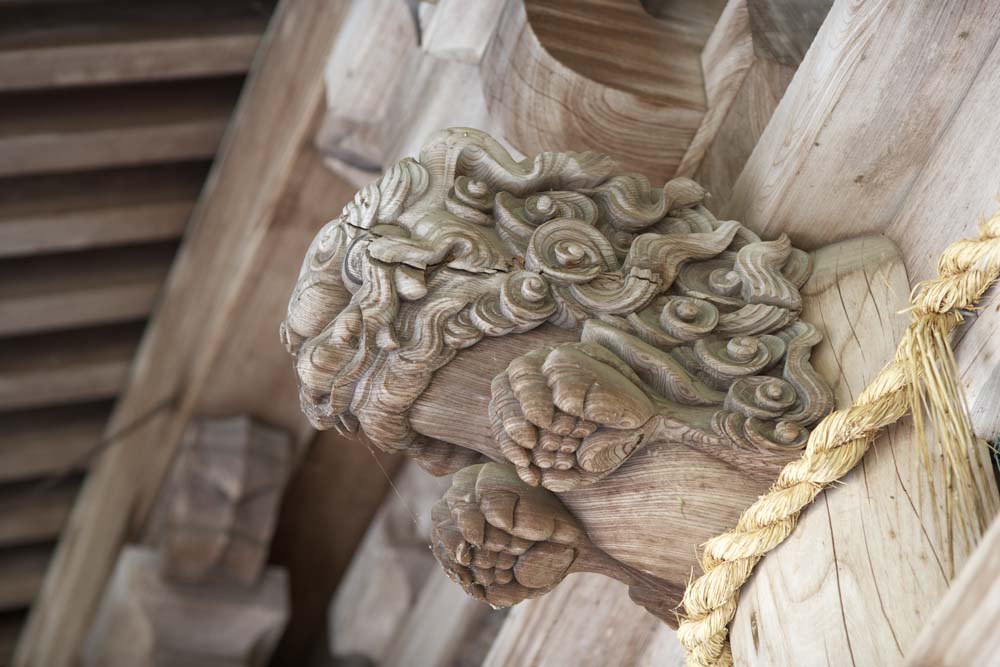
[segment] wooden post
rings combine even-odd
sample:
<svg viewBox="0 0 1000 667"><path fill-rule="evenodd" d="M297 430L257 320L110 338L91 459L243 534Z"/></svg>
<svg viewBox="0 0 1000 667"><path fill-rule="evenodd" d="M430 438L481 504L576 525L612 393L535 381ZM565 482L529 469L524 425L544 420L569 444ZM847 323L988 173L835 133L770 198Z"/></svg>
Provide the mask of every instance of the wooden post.
<svg viewBox="0 0 1000 667"><path fill-rule="evenodd" d="M708 110L677 171L677 175L691 177L705 187L712 195L708 205L715 211L729 201L735 183L816 34L831 5L831 0L811 0L807 2L789 2L785 0L729 0L701 55L708 106Z"/></svg>
<svg viewBox="0 0 1000 667"><path fill-rule="evenodd" d="M1000 653L1000 634L997 629L1000 618L1000 521L994 520L991 527L917 638L906 662L907 667L960 667L992 664Z"/></svg>
<svg viewBox="0 0 1000 667"><path fill-rule="evenodd" d="M740 177L724 214L747 220L756 231L769 235L788 232L796 242L813 247L862 232L886 233L899 242L913 277L926 277L944 244L970 234L971 222L994 207L972 208L994 194L995 167L988 147L980 146L983 122L995 122L987 105L987 68L994 57L1000 10L994 3L836 2ZM936 495L932 495L911 428L905 424L890 430L844 483L820 496L804 514L790 540L763 559L744 591L732 630L734 656L740 664L806 664L820 654L834 664L899 664L914 644L916 636L972 547L964 534L978 532L974 519L954 516L951 528L944 506L945 485L936 465L932 477ZM833 335L843 351L838 401L848 401L891 355L901 330L893 315L904 302L909 286L897 265L885 280L857 276L871 291L869 297L845 301ZM982 450L976 472L989 509L996 511L998 494ZM994 344L982 328L973 353L979 366L965 378L982 377L996 367L982 346ZM970 393L970 402L985 416L985 382ZM874 344L857 344L854 335L877 331ZM981 320L958 347L960 360L976 328L990 326ZM925 58L929 43L940 57ZM931 461L940 455L932 442ZM958 191L948 182L964 183Z"/></svg>

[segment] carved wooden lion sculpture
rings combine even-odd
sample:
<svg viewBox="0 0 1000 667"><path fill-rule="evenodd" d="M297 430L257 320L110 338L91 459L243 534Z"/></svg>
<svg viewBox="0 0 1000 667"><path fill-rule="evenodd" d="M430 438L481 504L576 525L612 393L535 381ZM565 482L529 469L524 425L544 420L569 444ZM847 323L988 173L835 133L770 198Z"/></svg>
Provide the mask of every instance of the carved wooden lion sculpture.
<svg viewBox="0 0 1000 667"><path fill-rule="evenodd" d="M665 618L690 570L696 544L734 517L717 506L737 510L762 491L808 437L808 427L833 408L832 391L809 363L812 348L822 338L813 325L801 319L801 288L811 273L810 255L792 247L787 237L766 242L736 221L718 221L703 205L705 190L689 179L675 179L656 190L640 175L615 173L611 159L591 153L545 153L517 162L493 139L473 129L451 129L434 136L416 160L404 159L363 190L317 235L307 255L280 334L295 359L302 407L316 428L360 429L377 447L411 456L436 475L458 471L452 490L435 512L435 553L453 576L480 599L505 606L547 590L571 570L599 570L633 584L633 596ZM528 529L510 516L528 508L557 522L548 535ZM506 489L502 519L475 481L486 476ZM700 475L708 475L730 489L709 498Z"/></svg>

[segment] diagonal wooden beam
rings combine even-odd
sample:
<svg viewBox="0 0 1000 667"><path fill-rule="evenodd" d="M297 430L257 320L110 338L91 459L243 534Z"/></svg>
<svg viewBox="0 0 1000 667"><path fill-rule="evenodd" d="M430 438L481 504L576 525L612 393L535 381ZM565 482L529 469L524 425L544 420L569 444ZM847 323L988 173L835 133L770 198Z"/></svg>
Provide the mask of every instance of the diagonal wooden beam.
<svg viewBox="0 0 1000 667"><path fill-rule="evenodd" d="M126 389L111 420L109 431L114 433L173 396L172 406L116 442L98 461L88 479L57 550L18 647L15 665L72 665L121 546L144 523L186 423L201 404L208 382L219 383L217 361L230 345L233 321L255 308L254 294L248 290L268 253L269 232L286 223L279 214L303 147L309 147L315 119L323 104L322 69L341 25L346 3L304 0L279 4L234 115L151 324L144 337ZM304 424L279 424L306 436ZM243 366L230 367L230 377L238 377ZM269 395L269 386L253 387L262 396ZM276 341L277 319L271 331Z"/></svg>

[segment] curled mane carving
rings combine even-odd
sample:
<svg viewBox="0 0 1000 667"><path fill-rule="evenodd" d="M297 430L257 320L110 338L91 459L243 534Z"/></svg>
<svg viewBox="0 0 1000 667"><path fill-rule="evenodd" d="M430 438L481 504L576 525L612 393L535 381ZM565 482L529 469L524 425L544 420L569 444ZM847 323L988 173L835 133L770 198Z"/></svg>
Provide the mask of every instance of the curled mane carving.
<svg viewBox="0 0 1000 667"><path fill-rule="evenodd" d="M798 318L803 304L798 291L810 274L810 258L784 238L766 242L738 222L717 220L703 205L705 190L689 179L676 179L657 189L639 174L617 174L610 158L592 153L544 153L518 162L485 133L455 128L434 135L416 160L404 159L367 187L318 233L306 256L280 335L295 361L303 409L317 428L361 429L378 447L412 456L437 475L483 460L483 454L420 435L409 424L408 412L441 368L485 337L516 335L547 323L578 332L578 342L528 353L497 373L490 410L497 450L489 458L512 463L523 482L563 492L610 474L641 447L658 438L672 438L724 458L735 449L758 451L763 460L804 443L810 425L832 408L832 392L809 364L809 352L819 339L815 329Z"/></svg>

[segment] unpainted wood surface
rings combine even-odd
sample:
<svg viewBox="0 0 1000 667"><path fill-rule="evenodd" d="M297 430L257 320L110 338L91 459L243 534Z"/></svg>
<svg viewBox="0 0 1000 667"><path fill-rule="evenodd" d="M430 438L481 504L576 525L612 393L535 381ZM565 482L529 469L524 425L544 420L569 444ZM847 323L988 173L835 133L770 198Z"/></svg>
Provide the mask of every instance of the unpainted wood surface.
<svg viewBox="0 0 1000 667"><path fill-rule="evenodd" d="M437 567L432 567L408 615L398 629L398 633L381 664L387 667L408 667L412 665L431 667L449 667L463 657L468 661L476 643L490 645L490 631L498 628L502 620L490 616L504 617L505 610L494 610L469 596Z"/></svg>
<svg viewBox="0 0 1000 667"><path fill-rule="evenodd" d="M626 585L600 575L583 573L573 575L545 597L528 601L511 609L484 663L484 667L505 667L509 665L528 667L572 667L586 665L631 665L637 667L682 667L683 653L674 631L635 605L628 597Z"/></svg>
<svg viewBox="0 0 1000 667"><path fill-rule="evenodd" d="M270 13L269 4L239 0L205 3L188 0L138 7L129 2L73 3L0 7L0 90L4 91L216 76L246 72Z"/></svg>
<svg viewBox="0 0 1000 667"><path fill-rule="evenodd" d="M505 137L521 151L589 149L612 155L625 170L641 172L655 181L662 181L673 174L705 113L706 103L698 58L708 32L703 21L693 25L651 18L636 1L624 0L608 3L572 3L553 0L526 2L519 0L508 3L500 18L496 32L482 60L481 71L488 108L503 128ZM621 68L621 54L627 54L628 68Z"/></svg>
<svg viewBox="0 0 1000 667"><path fill-rule="evenodd" d="M394 478L392 490L385 497L354 554L334 597L329 602L329 653L335 657L363 656L379 665L390 656L397 642L413 642L418 638L407 636L403 630L414 611L423 587L437 566L428 547L431 530L430 508L448 487L449 479L430 477L412 461L401 464ZM414 619L412 623L419 624L422 620Z"/></svg>
<svg viewBox="0 0 1000 667"><path fill-rule="evenodd" d="M172 241L148 246L97 250L79 253L38 256L0 261L0 335L10 336L142 320L152 311L155 299L173 260L176 245Z"/></svg>
<svg viewBox="0 0 1000 667"><path fill-rule="evenodd" d="M58 474L68 474L85 468L95 447L100 440L111 409L109 402L93 402L81 404L12 412L8 411L0 414L0 429L5 434L0 447L0 482L12 482Z"/></svg>
<svg viewBox="0 0 1000 667"><path fill-rule="evenodd" d="M496 27L498 19L508 0L440 0L433 5L421 3L432 7L428 27L421 35L421 48L432 56L477 65L481 60Z"/></svg>
<svg viewBox="0 0 1000 667"><path fill-rule="evenodd" d="M911 192L922 171L929 168L931 151L947 129L953 126L955 113L997 42L1000 20L1000 5L985 0L963 3L904 3L882 0L860 3L843 0L835 3L809 51L738 180L722 215L736 217L765 236L788 231L801 246L814 249L832 239L882 232Z"/></svg>
<svg viewBox="0 0 1000 667"><path fill-rule="evenodd" d="M52 551L51 544L46 544L5 550L0 556L0 613L15 610L21 610L31 604L41 586Z"/></svg>
<svg viewBox="0 0 1000 667"><path fill-rule="evenodd" d="M160 84L137 84L109 90L91 88L36 92L12 93L0 113L0 176L31 174L212 158L218 147L242 84L241 77Z"/></svg>
<svg viewBox="0 0 1000 667"><path fill-rule="evenodd" d="M126 383L132 359L142 332L142 325L126 324L75 331L7 339L0 350L0 410L16 410L113 398Z"/></svg>
<svg viewBox="0 0 1000 667"><path fill-rule="evenodd" d="M110 429L120 428L172 395L180 394L179 409L149 421L106 453L88 479L71 516L70 523L19 644L15 665L69 665L78 649L125 535L142 523L183 428L193 411L226 336L226 325L234 311L253 307L242 291L245 277L258 265L265 237L301 146L306 140L322 97L321 71L344 12L342 5L316 1L281 4L264 42L266 52L258 59L234 118L234 130L214 168L204 201L195 211L192 232L180 253L159 306L157 320L146 336L127 391L119 401Z"/></svg>
<svg viewBox="0 0 1000 667"><path fill-rule="evenodd" d="M963 667L967 665L992 665L1000 651L1000 635L997 631L997 625L1000 620L1000 521L995 520L956 579L927 622L909 653L905 664L910 667Z"/></svg>
<svg viewBox="0 0 1000 667"><path fill-rule="evenodd" d="M996 8L988 3L934 5L836 2L743 173L725 214L744 217L768 234L788 231L801 244L818 245L866 231L885 232L900 243L911 278L928 277L935 255L949 242L971 233L970 219L992 212L981 189L996 190L981 124L990 122L986 68L996 40L985 27ZM733 651L749 664L823 659L839 662L899 664L946 585L952 568L960 567L971 547L956 536L953 550L946 547L941 491L932 499L907 425L885 435L860 468L806 512L790 542L765 558L745 593L733 630ZM995 422L989 325L969 330L957 348L978 432ZM877 349L864 344L856 354L861 361L842 365L845 373L860 373L853 382L855 394L890 353L899 331L876 362L867 361ZM996 494L982 450L975 470L989 507L996 511ZM926 44L934 44L939 53L953 53L946 60L924 59ZM848 317L853 327L874 327L879 317ZM900 279L892 292L902 305L910 286ZM868 282L877 303L887 303L876 280ZM834 604L843 610L839 620L828 611ZM871 82L878 80L882 93L872 96ZM845 299L844 309L858 307Z"/></svg>
<svg viewBox="0 0 1000 667"><path fill-rule="evenodd" d="M72 479L42 491L25 484L0 489L0 547L6 548L13 546L51 542L57 538L68 516L79 488L79 479Z"/></svg>
<svg viewBox="0 0 1000 667"><path fill-rule="evenodd" d="M179 238L190 214L207 172L207 164L202 162L136 168L15 178L5 181L5 187L0 192L0 257L12 257L138 243L149 243Z"/></svg>
<svg viewBox="0 0 1000 667"><path fill-rule="evenodd" d="M712 192L709 206L718 211L730 198L733 186L762 134L831 5L831 0L814 0L794 3L765 0L730 0L709 38L701 57L708 102L708 110L678 169L678 174L692 177Z"/></svg>

